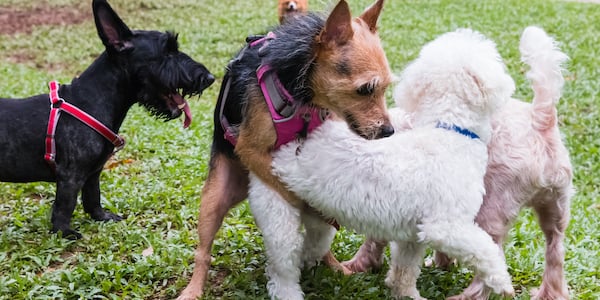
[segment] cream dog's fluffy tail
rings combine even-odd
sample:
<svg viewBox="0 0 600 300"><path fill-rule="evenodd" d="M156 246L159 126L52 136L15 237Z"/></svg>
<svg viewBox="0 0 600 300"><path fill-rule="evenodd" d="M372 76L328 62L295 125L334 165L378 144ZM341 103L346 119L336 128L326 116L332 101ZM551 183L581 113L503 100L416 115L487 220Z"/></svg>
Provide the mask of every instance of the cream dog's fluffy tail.
<svg viewBox="0 0 600 300"><path fill-rule="evenodd" d="M525 29L521 37L520 44L521 59L525 63L530 66L530 70L527 74L527 78L531 81L534 93L533 104L533 125L537 130L544 131L557 125L557 114L555 106L560 98L564 81L562 72L564 62L569 59L566 54L560 51L555 40L551 37L541 28L534 26L530 26Z"/></svg>

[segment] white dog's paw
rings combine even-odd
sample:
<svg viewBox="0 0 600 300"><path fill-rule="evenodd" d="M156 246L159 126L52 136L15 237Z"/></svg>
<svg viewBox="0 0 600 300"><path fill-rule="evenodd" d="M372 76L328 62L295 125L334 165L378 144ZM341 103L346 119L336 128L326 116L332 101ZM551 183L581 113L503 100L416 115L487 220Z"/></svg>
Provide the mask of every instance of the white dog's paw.
<svg viewBox="0 0 600 300"><path fill-rule="evenodd" d="M407 295L406 294L402 295L394 293L393 292L392 297L393 299L402 300L410 299L417 300L428 300L427 298L421 297L419 293L417 291L417 294Z"/></svg>
<svg viewBox="0 0 600 300"><path fill-rule="evenodd" d="M484 281L486 285L492 289L494 293L498 294L504 297L509 297L511 298L515 296L515 292L512 284L510 276L504 275L506 276L498 275L493 275L487 277Z"/></svg>
<svg viewBox="0 0 600 300"><path fill-rule="evenodd" d="M428 300L425 298L421 297L419 292L417 289L415 284L402 280L401 275L400 278L394 274L389 273L385 280L385 284L390 288L392 295L393 299L406 299L407 297L416 300Z"/></svg>
<svg viewBox="0 0 600 300"><path fill-rule="evenodd" d="M282 280L280 278L272 279L267 283L267 289L271 299L286 300L304 300L304 294L302 291L301 287L298 283Z"/></svg>
<svg viewBox="0 0 600 300"><path fill-rule="evenodd" d="M417 295L411 296L404 295L402 296L393 296L393 299L404 300L408 299L419 300L427 300L429 299L419 296L421 295Z"/></svg>

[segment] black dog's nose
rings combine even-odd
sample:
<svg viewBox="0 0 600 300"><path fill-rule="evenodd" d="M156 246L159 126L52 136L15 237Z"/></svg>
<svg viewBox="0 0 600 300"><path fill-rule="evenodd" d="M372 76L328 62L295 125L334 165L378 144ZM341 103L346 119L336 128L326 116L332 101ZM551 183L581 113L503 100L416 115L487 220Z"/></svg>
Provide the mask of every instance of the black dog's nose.
<svg viewBox="0 0 600 300"><path fill-rule="evenodd" d="M213 74L208 72L204 72L198 76L196 80L196 82L201 91L211 86L215 80L215 78Z"/></svg>
<svg viewBox="0 0 600 300"><path fill-rule="evenodd" d="M215 81L215 79L214 75L213 75L209 73L209 74L206 75L205 80L206 85L209 86Z"/></svg>
<svg viewBox="0 0 600 300"><path fill-rule="evenodd" d="M388 137L394 134L395 130L394 129L391 125L383 125L381 128L381 137Z"/></svg>

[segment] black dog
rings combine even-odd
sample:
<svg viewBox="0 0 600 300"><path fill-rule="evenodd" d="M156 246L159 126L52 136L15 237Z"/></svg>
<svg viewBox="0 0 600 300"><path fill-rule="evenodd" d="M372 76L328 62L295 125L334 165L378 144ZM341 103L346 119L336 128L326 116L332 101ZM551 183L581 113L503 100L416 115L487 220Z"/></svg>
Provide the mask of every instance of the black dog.
<svg viewBox="0 0 600 300"><path fill-rule="evenodd" d="M154 31L131 31L113 10L105 0L94 0L92 5L98 34L107 49L84 72L69 85L60 86L58 94L64 101L63 106L73 105L92 116L114 133L118 131L130 107L138 102L158 118L170 120L185 114L185 126L189 125L191 115L184 96L201 95L202 91L213 83L214 77L204 66L178 50L177 35L169 32L165 33ZM122 140L110 141L78 119L67 113L63 113L53 132L48 127L51 108L49 94L42 94L24 99L0 99L0 181L11 182L28 182L39 181L56 182L56 198L53 206L51 219L53 232L61 231L64 237L81 238L80 234L69 227L79 191L81 191L84 210L95 220L122 220L119 216L103 209L100 202L99 177L105 163ZM54 107L59 107L62 100L56 100ZM53 147L44 146L50 141Z"/></svg>

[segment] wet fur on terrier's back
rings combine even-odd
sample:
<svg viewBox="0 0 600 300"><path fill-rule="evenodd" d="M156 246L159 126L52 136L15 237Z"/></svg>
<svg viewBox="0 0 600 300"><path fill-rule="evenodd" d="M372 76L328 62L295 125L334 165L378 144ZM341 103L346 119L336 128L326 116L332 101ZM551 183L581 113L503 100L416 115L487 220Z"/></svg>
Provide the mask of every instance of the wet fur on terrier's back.
<svg viewBox="0 0 600 300"><path fill-rule="evenodd" d="M169 120L184 114L187 125L191 120L190 111L184 96L198 95L214 81L214 77L204 66L178 50L176 34L153 31L131 31L120 18L104 0L94 0L92 5L98 34L107 49L83 73L69 84L61 85L58 92L59 96L95 118L114 132L118 131L130 107L138 102L158 118ZM0 181L13 182L30 182L37 181L56 182L56 195L52 211L52 231L61 231L64 237L81 238L80 234L69 226L80 190L84 209L94 220L121 220L120 216L105 210L101 207L99 178L104 165L113 151L114 145L87 125L64 112L58 121L54 137L56 148L55 169L45 159L45 141L50 111L49 94L45 93L24 99L0 99Z"/></svg>

